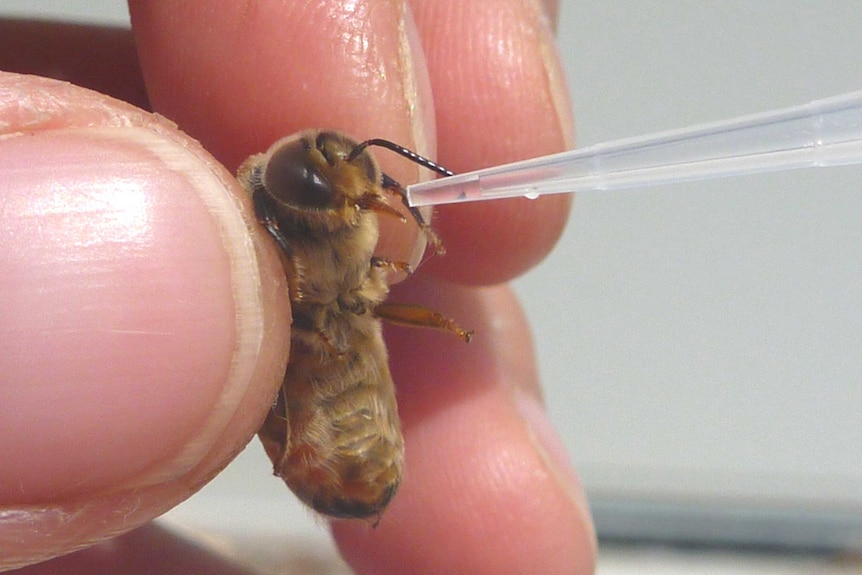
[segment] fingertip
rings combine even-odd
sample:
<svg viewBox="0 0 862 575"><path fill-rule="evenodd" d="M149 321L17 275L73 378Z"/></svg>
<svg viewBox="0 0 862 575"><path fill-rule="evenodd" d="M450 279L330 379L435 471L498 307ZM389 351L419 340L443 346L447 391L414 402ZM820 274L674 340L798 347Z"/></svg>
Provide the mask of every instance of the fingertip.
<svg viewBox="0 0 862 575"><path fill-rule="evenodd" d="M231 1L221 2L217 10L202 12L191 3L159 2L130 2L130 10L144 70L154 107L174 120L193 135L229 167L234 168L248 155L265 150L277 139L303 129L325 128L342 130L357 138L386 138L422 152L435 146L433 115L430 100L430 85L409 8L404 3L381 1L292 3ZM384 162L384 167L397 181L415 181L419 168L405 168Z"/></svg>
<svg viewBox="0 0 862 575"><path fill-rule="evenodd" d="M121 573L128 575L142 575L156 573L160 575L181 575L193 573L211 575L252 575L252 570L229 556L215 552L206 546L180 536L152 523L98 545L27 568L15 571L15 575L63 575L76 574L99 575L114 575Z"/></svg>
<svg viewBox="0 0 862 575"><path fill-rule="evenodd" d="M57 78L104 93L147 110L149 105L132 34L127 28L88 25L34 20L0 19L0 70Z"/></svg>
<svg viewBox="0 0 862 575"><path fill-rule="evenodd" d="M501 284L522 275L540 263L548 255L564 232L574 200L574 194L560 194L533 200L520 198L441 207L433 223L447 249L445 256L430 259L427 263L427 271L441 278L458 283L477 286Z"/></svg>
<svg viewBox="0 0 862 575"><path fill-rule="evenodd" d="M403 486L375 530L361 523L337 522L333 530L345 557L358 573L493 573L516 572L543 573L591 573L595 558L594 534L582 492L567 457L541 408L529 332L512 295L506 288L458 289L438 281L413 278L395 296L401 300L409 290L411 299L444 311L477 334L469 345L441 333L397 328L388 332L392 365L405 432L406 458Z"/></svg>
<svg viewBox="0 0 862 575"><path fill-rule="evenodd" d="M286 359L289 318L276 253L255 235L247 201L235 181L194 142L161 119L101 95L60 82L3 74L0 81L8 106L0 106L5 135L0 141L4 217L0 221L0 266L9 272L0 277L0 314L4 319L0 348L6 382L0 402L0 460L0 546L3 565L13 565L53 555L135 527L186 498L225 465L254 434L281 379Z"/></svg>
<svg viewBox="0 0 862 575"><path fill-rule="evenodd" d="M546 5L540 0L482 0L470 2L415 0L413 4L434 90L440 163L457 173L562 151L574 145L573 119L565 79ZM434 224L447 248L447 256L428 263L428 269L448 280L475 285L490 285L512 279L536 265L550 251L564 229L572 199L563 195L534 201L508 200L439 208Z"/></svg>
<svg viewBox="0 0 862 575"><path fill-rule="evenodd" d="M585 575L592 572L596 555L590 522L580 499L573 499L574 486L562 482L551 464L535 449L520 413L512 408L512 399L486 394L426 420L406 431L407 455L403 487L375 530L364 524L335 523L334 532L344 557L357 573L398 574L406 571L427 574L569 573Z"/></svg>
<svg viewBox="0 0 862 575"><path fill-rule="evenodd" d="M454 1L414 0L413 5L418 29L426 54L430 78L437 98L435 102L441 162L457 172L522 159L524 154L543 155L566 149L574 144L572 114L565 77L548 16L541 0L480 0L467 3Z"/></svg>

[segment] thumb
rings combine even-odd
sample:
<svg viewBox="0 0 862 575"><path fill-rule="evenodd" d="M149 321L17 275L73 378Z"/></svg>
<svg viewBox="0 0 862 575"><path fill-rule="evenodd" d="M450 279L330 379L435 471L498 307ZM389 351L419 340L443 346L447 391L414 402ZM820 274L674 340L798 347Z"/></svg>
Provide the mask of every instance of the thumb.
<svg viewBox="0 0 862 575"><path fill-rule="evenodd" d="M245 196L231 176L196 143L163 119L93 92L48 79L0 73L0 319L0 565L0 569L34 562L134 528L185 499L222 468L252 438L280 384L287 356L289 313L277 253L261 239Z"/></svg>

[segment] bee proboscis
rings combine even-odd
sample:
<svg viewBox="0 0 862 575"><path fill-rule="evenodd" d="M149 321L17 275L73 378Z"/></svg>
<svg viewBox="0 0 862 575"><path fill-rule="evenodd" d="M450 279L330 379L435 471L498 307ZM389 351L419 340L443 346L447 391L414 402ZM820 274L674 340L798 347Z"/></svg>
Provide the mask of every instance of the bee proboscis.
<svg viewBox="0 0 862 575"><path fill-rule="evenodd" d="M381 171L367 147L381 145L446 176L452 172L387 140L356 141L339 132L313 129L278 141L265 153L249 157L239 169L238 179L252 198L257 218L280 246L293 314L290 358L280 394L258 434L276 472L303 501L324 515L349 518L379 517L401 483L404 446L380 319L408 325L439 328L453 333L468 342L472 334L437 312L419 306L385 303L390 271L411 271L407 263L390 261L373 255L378 239L378 216L407 219L388 203L392 195L404 200L404 188ZM440 253L442 245L417 209L409 212Z"/></svg>

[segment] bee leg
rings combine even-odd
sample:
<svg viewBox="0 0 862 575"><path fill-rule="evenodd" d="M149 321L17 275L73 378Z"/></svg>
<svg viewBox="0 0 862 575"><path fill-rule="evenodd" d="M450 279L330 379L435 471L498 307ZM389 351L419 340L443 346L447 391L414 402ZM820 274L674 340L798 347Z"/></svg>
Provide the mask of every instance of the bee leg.
<svg viewBox="0 0 862 575"><path fill-rule="evenodd" d="M316 333L321 343L326 350L327 355L331 357L340 358L345 356L348 350L340 348L334 344L332 340L322 330Z"/></svg>
<svg viewBox="0 0 862 575"><path fill-rule="evenodd" d="M390 192L399 196L404 204L408 209L423 233L432 244L437 255L445 255L446 250L442 243L441 239L426 221L419 209L408 204L406 191L402 185L383 172L381 186Z"/></svg>
<svg viewBox="0 0 862 575"><path fill-rule="evenodd" d="M422 327L438 329L452 333L465 342L470 342L474 332L464 330L455 321L448 318L441 313L422 306L389 302L383 302L376 307L374 313L376 317L400 325L411 327Z"/></svg>
<svg viewBox="0 0 862 575"><path fill-rule="evenodd" d="M382 257L375 256L371 258L372 266L394 272L399 272L404 273L409 276L413 274L414 270L413 266L406 262L395 262Z"/></svg>
<svg viewBox="0 0 862 575"><path fill-rule="evenodd" d="M256 189L252 196L256 218L278 244L282 255L282 263L284 267L288 284L288 290L292 301L300 301L305 298L301 285L304 271L291 246L289 241L280 229L269 197L262 189Z"/></svg>
<svg viewBox="0 0 862 575"><path fill-rule="evenodd" d="M292 330L293 330L292 337L295 338L299 337L304 341L306 346L319 351L323 354L329 357L342 357L348 350L343 344L339 346L339 341L330 335L325 326L304 314L295 314L293 319ZM348 308L342 307L343 311Z"/></svg>

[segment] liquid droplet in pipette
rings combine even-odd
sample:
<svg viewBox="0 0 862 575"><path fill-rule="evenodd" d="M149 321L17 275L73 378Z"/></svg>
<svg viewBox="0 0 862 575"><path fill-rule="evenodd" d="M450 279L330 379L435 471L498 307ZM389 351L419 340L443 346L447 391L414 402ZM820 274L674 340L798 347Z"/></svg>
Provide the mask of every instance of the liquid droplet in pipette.
<svg viewBox="0 0 862 575"><path fill-rule="evenodd" d="M536 199L541 195L537 192L536 188L529 188L527 192L525 192L524 197L531 200Z"/></svg>

